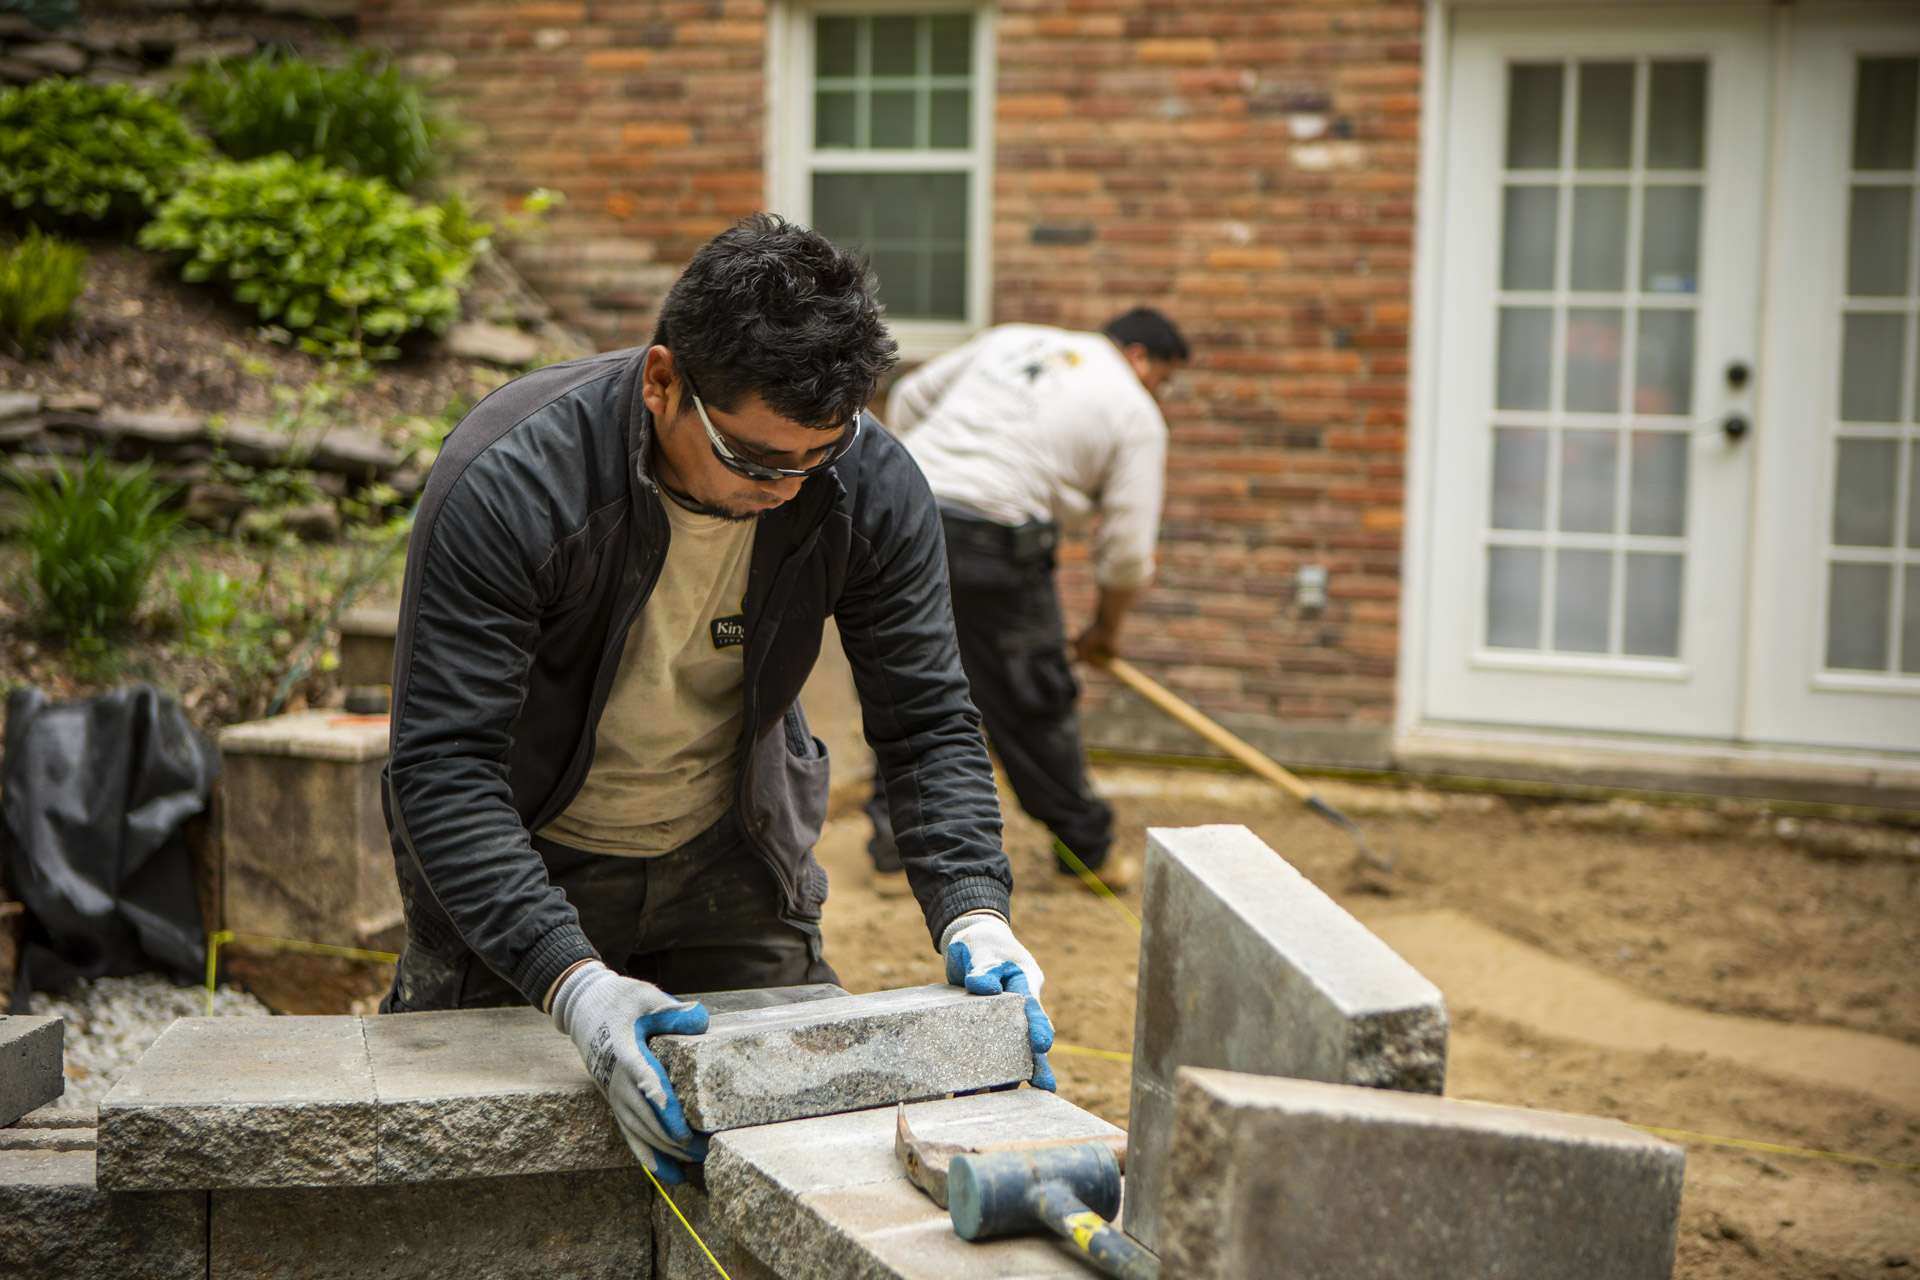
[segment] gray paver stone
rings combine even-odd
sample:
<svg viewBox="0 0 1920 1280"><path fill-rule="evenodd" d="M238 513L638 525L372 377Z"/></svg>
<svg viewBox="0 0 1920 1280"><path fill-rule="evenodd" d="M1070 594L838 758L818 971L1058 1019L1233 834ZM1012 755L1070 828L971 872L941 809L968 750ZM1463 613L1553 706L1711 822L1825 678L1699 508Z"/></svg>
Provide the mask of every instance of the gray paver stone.
<svg viewBox="0 0 1920 1280"><path fill-rule="evenodd" d="M97 1131L92 1128L36 1128L0 1129L0 1151L50 1151L65 1152L78 1151L93 1152L97 1145Z"/></svg>
<svg viewBox="0 0 1920 1280"><path fill-rule="evenodd" d="M910 1184L893 1153L894 1109L885 1108L730 1131L715 1137L706 1166L707 1185L729 1237L784 1280L1085 1280L1092 1272L1051 1240L1034 1237L971 1244L954 1235L949 1215ZM1050 1093L1025 1088L908 1105L909 1122L917 1136L966 1144L1031 1139L1089 1140L1119 1133L1116 1127Z"/></svg>
<svg viewBox="0 0 1920 1280"><path fill-rule="evenodd" d="M1020 1081L1032 1073L1023 998L1012 994L979 998L947 985L930 985L718 1015L704 1036L657 1036L651 1042L694 1128L709 1132L867 1108Z"/></svg>
<svg viewBox="0 0 1920 1280"><path fill-rule="evenodd" d="M1444 1084L1448 1019L1438 989L1242 825L1149 830L1130 1108L1128 1166L1130 1230L1151 1248L1158 1244L1167 1151L1172 1129L1174 1072L1183 1065L1437 1094Z"/></svg>
<svg viewBox="0 0 1920 1280"><path fill-rule="evenodd" d="M638 1168L375 1187L220 1190L212 1192L209 1280L441 1280L520 1280L532 1276L590 1280L646 1280L651 1274L651 1188Z"/></svg>
<svg viewBox="0 0 1920 1280"><path fill-rule="evenodd" d="M1189 1068L1180 1070L1169 1175L1174 1190L1162 1204L1162 1256L1166 1275L1203 1280L1261 1275L1276 1280L1454 1280L1461 1277L1525 1277L1529 1280L1666 1280L1673 1266L1685 1158L1683 1150L1614 1121L1385 1091Z"/></svg>
<svg viewBox="0 0 1920 1280"><path fill-rule="evenodd" d="M369 1182L374 1176L378 1107L359 1017L195 1018L176 1020L102 1101L99 1112L99 1182L114 1191L237 1186L330 1186Z"/></svg>
<svg viewBox="0 0 1920 1280"><path fill-rule="evenodd" d="M64 1024L61 1018L46 1016L0 1015L0 1129L11 1125L26 1114L58 1098L64 1091Z"/></svg>
<svg viewBox="0 0 1920 1280"><path fill-rule="evenodd" d="M0 1151L0 1274L15 1280L204 1280L206 1272L207 1195L202 1191L111 1193L96 1188L95 1159L91 1151Z"/></svg>

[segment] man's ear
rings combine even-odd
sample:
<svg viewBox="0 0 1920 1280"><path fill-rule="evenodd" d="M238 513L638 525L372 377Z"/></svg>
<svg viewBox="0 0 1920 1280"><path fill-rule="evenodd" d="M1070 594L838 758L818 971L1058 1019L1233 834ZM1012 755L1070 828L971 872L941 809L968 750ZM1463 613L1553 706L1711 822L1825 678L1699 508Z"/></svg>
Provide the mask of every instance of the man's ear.
<svg viewBox="0 0 1920 1280"><path fill-rule="evenodd" d="M665 419L668 415L671 392L677 380L673 356L668 348L656 345L648 348L643 359L641 390L643 402L656 419Z"/></svg>

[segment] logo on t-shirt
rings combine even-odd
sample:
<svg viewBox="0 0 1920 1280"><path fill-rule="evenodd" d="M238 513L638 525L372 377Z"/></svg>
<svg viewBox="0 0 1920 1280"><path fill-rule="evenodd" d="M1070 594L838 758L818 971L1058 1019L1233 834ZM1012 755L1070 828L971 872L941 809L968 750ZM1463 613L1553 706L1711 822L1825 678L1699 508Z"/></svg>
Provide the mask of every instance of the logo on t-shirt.
<svg viewBox="0 0 1920 1280"><path fill-rule="evenodd" d="M746 638L746 630L744 613L730 616L712 619L710 626L713 645L717 650L744 645Z"/></svg>

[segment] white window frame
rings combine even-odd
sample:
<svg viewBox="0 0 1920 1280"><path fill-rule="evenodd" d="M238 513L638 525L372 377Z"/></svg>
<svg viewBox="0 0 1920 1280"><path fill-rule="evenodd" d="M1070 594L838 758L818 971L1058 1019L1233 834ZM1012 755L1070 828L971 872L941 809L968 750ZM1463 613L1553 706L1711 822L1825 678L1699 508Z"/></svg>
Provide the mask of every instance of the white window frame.
<svg viewBox="0 0 1920 1280"><path fill-rule="evenodd" d="M810 226L812 179L816 170L875 173L966 172L969 192L965 320L956 321L897 319L888 324L905 360L922 362L962 344L988 323L991 296L995 9L982 0L781 0L770 15L767 90L767 188L771 210ZM973 16L971 145L967 148L918 151L814 148L814 18L823 15L903 14L967 13Z"/></svg>

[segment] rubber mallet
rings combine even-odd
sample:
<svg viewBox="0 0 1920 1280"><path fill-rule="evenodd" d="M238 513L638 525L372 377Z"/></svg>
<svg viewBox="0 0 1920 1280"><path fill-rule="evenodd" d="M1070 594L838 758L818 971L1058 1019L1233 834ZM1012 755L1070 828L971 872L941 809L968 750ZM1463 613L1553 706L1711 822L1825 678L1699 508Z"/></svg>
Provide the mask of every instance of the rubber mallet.
<svg viewBox="0 0 1920 1280"><path fill-rule="evenodd" d="M947 1192L954 1231L963 1239L974 1241L1047 1229L1060 1236L1101 1273L1124 1280L1158 1280L1159 1259L1108 1221L1120 1206L1122 1182L1120 1167L1109 1147L1096 1142L1029 1151L1004 1151L955 1156L949 1166Z"/></svg>

